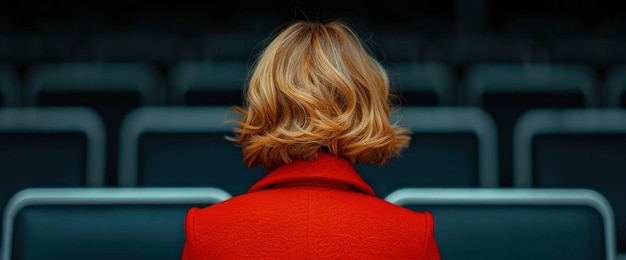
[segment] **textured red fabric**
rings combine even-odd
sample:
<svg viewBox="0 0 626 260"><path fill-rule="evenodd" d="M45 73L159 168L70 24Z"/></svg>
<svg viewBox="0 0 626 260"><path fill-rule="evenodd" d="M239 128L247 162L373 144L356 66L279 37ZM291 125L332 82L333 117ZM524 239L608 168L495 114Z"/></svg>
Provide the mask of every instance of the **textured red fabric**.
<svg viewBox="0 0 626 260"><path fill-rule="evenodd" d="M186 241L181 259L441 259L433 233L434 225L432 214L426 212L417 212L395 205L377 197L369 185L360 177L351 163L345 159L322 153L316 161L295 160L291 163L278 167L250 188L249 192L202 209L196 208L189 209L185 223Z"/></svg>

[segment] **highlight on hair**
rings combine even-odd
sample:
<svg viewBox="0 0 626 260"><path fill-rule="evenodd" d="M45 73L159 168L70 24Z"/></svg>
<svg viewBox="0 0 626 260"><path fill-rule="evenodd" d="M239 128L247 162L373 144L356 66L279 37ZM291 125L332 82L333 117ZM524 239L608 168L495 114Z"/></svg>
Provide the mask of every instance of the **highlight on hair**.
<svg viewBox="0 0 626 260"><path fill-rule="evenodd" d="M355 163L384 165L391 157L399 157L402 150L409 146L410 130L389 121L393 109L391 102L388 76L384 68L372 55L353 29L348 24L338 20L327 22L295 21L278 33L257 58L247 82L246 102L245 107L235 106L233 110L244 116L236 121L235 136L226 138L242 146L244 163L251 168L260 165L269 170L297 158L312 160L322 151L346 158Z"/></svg>

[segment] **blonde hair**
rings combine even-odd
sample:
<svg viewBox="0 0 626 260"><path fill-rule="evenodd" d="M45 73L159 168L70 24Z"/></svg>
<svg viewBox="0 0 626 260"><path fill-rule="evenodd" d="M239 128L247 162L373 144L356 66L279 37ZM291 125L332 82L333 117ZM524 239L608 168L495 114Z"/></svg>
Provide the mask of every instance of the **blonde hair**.
<svg viewBox="0 0 626 260"><path fill-rule="evenodd" d="M324 23L305 21L295 21L278 33L259 56L247 81L246 108L235 106L234 110L242 115L242 119L236 121L235 136L226 138L242 146L244 163L251 168L260 164L267 170L296 159L314 160L321 151L349 159L352 163L371 163L383 165L392 157L400 156L402 149L408 147L411 131L390 122L390 116L393 111L387 74L384 68L372 55L353 29L345 22L337 20Z"/></svg>

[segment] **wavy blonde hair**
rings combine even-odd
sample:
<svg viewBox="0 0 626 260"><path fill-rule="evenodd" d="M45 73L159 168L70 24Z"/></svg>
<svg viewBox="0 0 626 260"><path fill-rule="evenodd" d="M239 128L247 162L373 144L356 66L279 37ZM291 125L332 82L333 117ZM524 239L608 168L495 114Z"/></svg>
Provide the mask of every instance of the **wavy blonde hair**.
<svg viewBox="0 0 626 260"><path fill-rule="evenodd" d="M242 146L244 163L251 168L260 164L266 169L272 169L295 158L311 160L317 158L319 152L326 152L349 159L352 163L371 163L383 165L392 157L400 156L402 149L408 147L411 131L390 122L390 116L393 110L388 77L384 68L370 53L355 31L346 22L335 20L326 23L306 21L295 21L278 33L259 56L247 81L246 108L235 106L234 110L244 116L241 120L234 121L237 125L234 137L226 137Z"/></svg>

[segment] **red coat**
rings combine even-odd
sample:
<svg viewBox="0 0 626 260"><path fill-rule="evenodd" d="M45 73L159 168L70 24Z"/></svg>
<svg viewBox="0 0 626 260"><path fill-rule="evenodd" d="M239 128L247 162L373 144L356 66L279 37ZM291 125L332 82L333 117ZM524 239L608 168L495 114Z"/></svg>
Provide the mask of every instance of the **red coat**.
<svg viewBox="0 0 626 260"><path fill-rule="evenodd" d="M203 209L193 208L188 212L185 225L186 239L181 259L440 259L437 245L433 235L434 224L432 215L427 212L420 213L395 205L377 197L371 187L360 177L349 160L322 153L316 161L297 160L277 168L250 188L249 192Z"/></svg>

